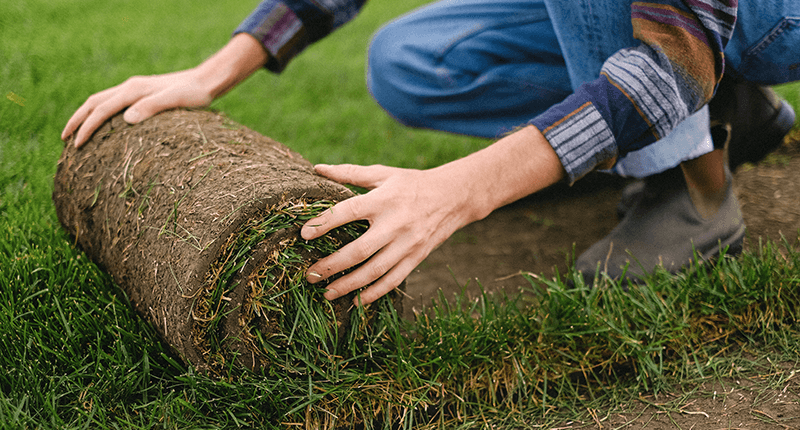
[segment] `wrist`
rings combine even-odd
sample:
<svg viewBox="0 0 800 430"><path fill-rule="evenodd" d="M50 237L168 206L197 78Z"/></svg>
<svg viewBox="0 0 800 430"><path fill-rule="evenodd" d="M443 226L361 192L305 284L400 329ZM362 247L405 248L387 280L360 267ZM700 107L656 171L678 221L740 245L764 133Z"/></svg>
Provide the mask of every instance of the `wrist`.
<svg viewBox="0 0 800 430"><path fill-rule="evenodd" d="M268 59L268 53L257 40L247 33L240 33L233 37L226 46L198 66L191 70L198 84L213 99L223 95L264 65Z"/></svg>
<svg viewBox="0 0 800 430"><path fill-rule="evenodd" d="M543 134L534 126L527 126L499 140L491 149L495 149L498 154L491 170L497 179L488 183L489 190L487 194L491 197L490 205L495 209L525 197L557 183L565 177L565 170L557 154Z"/></svg>
<svg viewBox="0 0 800 430"><path fill-rule="evenodd" d="M440 167L451 170L444 175L460 183L459 190L461 197L468 204L463 209L472 222L488 216L492 211L543 189L564 178L565 172L560 160L551 146L537 128L528 126L501 139L490 146L469 156Z"/></svg>

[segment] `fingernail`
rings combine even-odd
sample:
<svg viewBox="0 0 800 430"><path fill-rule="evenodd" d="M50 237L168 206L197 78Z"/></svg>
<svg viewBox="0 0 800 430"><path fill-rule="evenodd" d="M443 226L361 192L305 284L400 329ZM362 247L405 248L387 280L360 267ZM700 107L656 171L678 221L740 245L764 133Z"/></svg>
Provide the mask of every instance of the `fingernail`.
<svg viewBox="0 0 800 430"><path fill-rule="evenodd" d="M328 300L334 300L340 297L339 293L335 290L329 289L324 295L324 297Z"/></svg>
<svg viewBox="0 0 800 430"><path fill-rule="evenodd" d="M315 284L318 282L322 281L322 276L316 272L307 272L306 281L311 284Z"/></svg>
<svg viewBox="0 0 800 430"><path fill-rule="evenodd" d="M134 108L130 108L125 111L124 117L125 121L129 123L138 123L140 120L140 116L141 116L138 110Z"/></svg>

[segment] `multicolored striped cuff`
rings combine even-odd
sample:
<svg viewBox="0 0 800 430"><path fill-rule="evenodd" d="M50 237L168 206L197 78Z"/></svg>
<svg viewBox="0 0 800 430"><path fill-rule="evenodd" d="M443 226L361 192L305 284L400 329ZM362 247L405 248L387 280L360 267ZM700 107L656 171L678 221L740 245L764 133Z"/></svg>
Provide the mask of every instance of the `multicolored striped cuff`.
<svg viewBox="0 0 800 430"><path fill-rule="evenodd" d="M281 1L274 0L261 2L257 8L237 27L233 34L248 33L258 40L270 54L270 59L265 67L274 72L279 72L283 70L291 59L306 47L310 43L305 30L303 23L294 12Z"/></svg>
<svg viewBox="0 0 800 430"><path fill-rule="evenodd" d="M554 149L567 173L570 185L578 180L601 164L614 160L617 155L617 144L610 128L603 117L591 102L586 102L552 124L546 125L546 114L531 121L532 125L537 126Z"/></svg>

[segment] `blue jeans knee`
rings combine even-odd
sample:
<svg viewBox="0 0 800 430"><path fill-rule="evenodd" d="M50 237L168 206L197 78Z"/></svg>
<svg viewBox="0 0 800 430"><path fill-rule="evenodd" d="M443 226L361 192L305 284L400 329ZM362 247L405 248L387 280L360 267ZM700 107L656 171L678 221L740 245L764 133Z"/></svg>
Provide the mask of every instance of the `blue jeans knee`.
<svg viewBox="0 0 800 430"><path fill-rule="evenodd" d="M374 98L390 115L406 125L485 137L498 137L525 123L555 103L564 99L572 90L561 51L544 4L535 0L459 0L436 2L389 23L375 34L368 52L367 85Z"/></svg>
<svg viewBox="0 0 800 430"><path fill-rule="evenodd" d="M379 30L373 37L367 55L367 66L366 77L367 87L374 99L389 115L402 124L409 126L421 126L419 115L420 109L416 106L416 101L407 88L408 83L401 76L410 74L414 75L418 74L398 60L406 57L403 34L390 23Z"/></svg>

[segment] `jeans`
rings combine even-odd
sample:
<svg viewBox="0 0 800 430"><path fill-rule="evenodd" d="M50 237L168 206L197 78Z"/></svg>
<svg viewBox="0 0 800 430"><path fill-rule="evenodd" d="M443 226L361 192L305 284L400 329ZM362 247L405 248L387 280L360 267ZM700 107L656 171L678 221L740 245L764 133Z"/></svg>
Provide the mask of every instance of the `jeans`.
<svg viewBox="0 0 800 430"><path fill-rule="evenodd" d="M368 55L367 83L373 97L392 117L409 126L434 129L469 135L496 138L512 131L563 99L582 83L596 79L605 60L618 50L638 45L632 34L629 2L618 1L512 0L441 0L396 19L378 31L372 41ZM770 85L800 79L800 2L753 0L741 5L736 30L726 49L727 67L748 80ZM683 161L697 157L712 150L707 107L683 121L666 137L619 160L612 171L626 176L645 177L676 166Z"/></svg>

